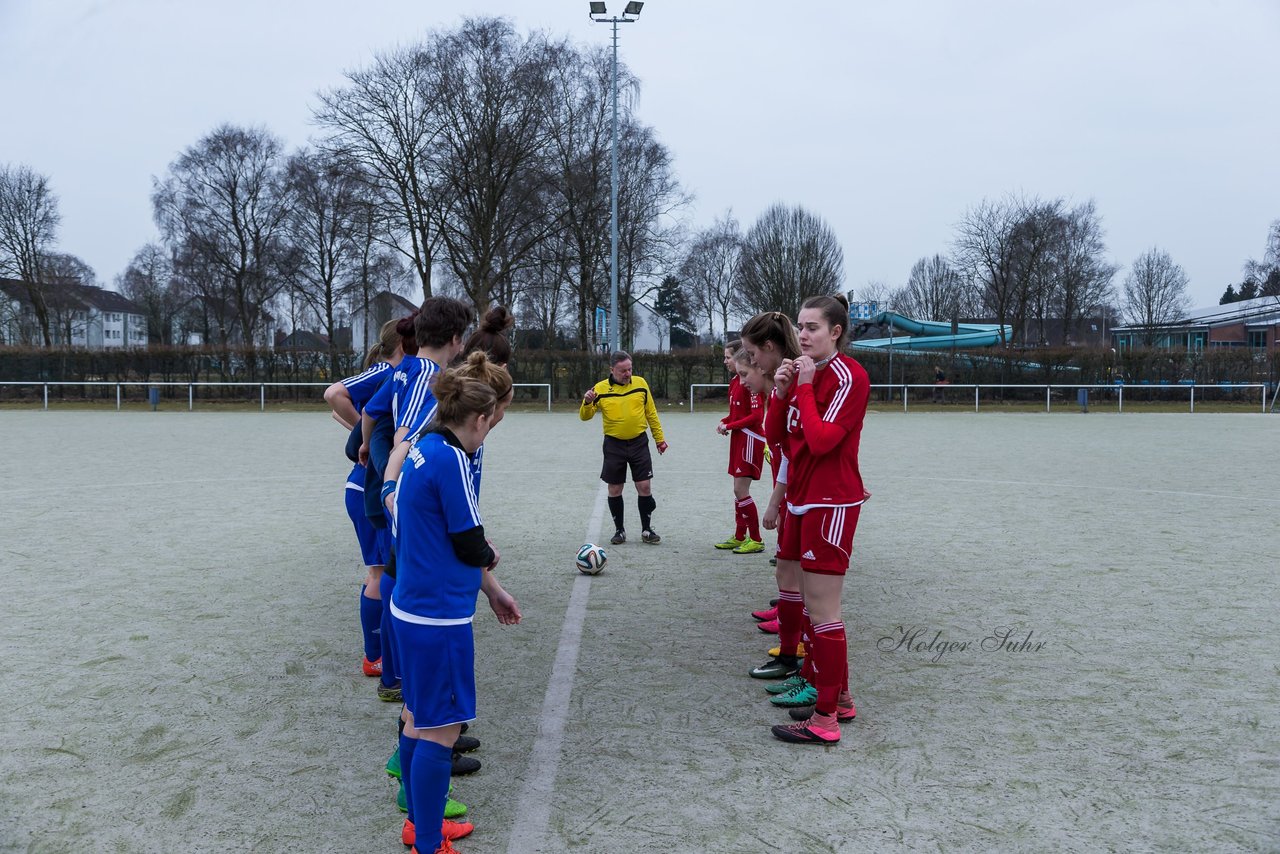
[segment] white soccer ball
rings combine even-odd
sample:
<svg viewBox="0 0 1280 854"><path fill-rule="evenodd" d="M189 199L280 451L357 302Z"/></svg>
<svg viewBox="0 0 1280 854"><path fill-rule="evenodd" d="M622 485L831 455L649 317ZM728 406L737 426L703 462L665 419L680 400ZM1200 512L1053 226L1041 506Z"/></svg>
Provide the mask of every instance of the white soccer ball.
<svg viewBox="0 0 1280 854"><path fill-rule="evenodd" d="M607 560L607 556L603 548L590 542L582 546L576 555L576 567L581 573L589 575L598 575L605 567Z"/></svg>

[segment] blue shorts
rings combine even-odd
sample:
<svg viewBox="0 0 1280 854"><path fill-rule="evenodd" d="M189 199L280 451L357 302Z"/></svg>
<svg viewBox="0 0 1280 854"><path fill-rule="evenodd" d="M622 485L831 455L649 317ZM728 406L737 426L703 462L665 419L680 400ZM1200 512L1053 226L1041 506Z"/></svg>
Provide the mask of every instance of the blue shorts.
<svg viewBox="0 0 1280 854"><path fill-rule="evenodd" d="M413 716L415 728L432 728L472 721L476 718L476 699L474 669L474 643L471 623L449 626L424 625L407 621L393 614L397 667L400 673L404 704Z"/></svg>
<svg viewBox="0 0 1280 854"><path fill-rule="evenodd" d="M365 512L363 487L364 483L364 466L356 466L346 483L345 494L346 509L354 526L364 566L384 566L387 560L390 536L388 529L376 529Z"/></svg>

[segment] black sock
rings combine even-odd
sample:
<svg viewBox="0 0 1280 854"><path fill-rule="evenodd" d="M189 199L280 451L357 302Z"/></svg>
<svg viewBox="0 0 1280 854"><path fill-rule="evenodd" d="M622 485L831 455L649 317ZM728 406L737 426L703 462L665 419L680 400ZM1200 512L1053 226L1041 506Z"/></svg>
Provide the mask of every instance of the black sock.
<svg viewBox="0 0 1280 854"><path fill-rule="evenodd" d="M651 530L651 515L656 506L656 500L650 495L647 495L638 497L638 504L642 526L642 531L646 531Z"/></svg>
<svg viewBox="0 0 1280 854"><path fill-rule="evenodd" d="M624 530L624 499L620 496L609 496L608 501L609 509L614 522L616 531L620 531Z"/></svg>

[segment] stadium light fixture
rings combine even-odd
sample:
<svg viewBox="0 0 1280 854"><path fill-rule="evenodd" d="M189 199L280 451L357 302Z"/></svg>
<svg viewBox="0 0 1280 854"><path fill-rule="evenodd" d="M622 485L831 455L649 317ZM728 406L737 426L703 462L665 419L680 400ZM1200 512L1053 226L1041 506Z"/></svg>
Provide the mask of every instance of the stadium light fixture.
<svg viewBox="0 0 1280 854"><path fill-rule="evenodd" d="M618 283L617 275L618 263L618 77L617 67L618 47L618 23L633 23L643 7L644 3L631 0L627 4L622 15L609 18L599 17L606 14L606 4L602 2L589 2L591 21L598 23L609 23L612 27L612 67L611 78L612 100L611 161L611 176L610 281L611 291L609 333L609 344L612 351L620 350Z"/></svg>

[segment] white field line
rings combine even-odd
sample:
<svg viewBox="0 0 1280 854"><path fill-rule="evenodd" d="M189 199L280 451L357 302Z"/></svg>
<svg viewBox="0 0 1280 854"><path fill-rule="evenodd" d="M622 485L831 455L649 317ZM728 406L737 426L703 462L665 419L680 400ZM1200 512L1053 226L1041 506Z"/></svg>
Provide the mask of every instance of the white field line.
<svg viewBox="0 0 1280 854"><path fill-rule="evenodd" d="M529 765L517 800L512 831L507 850L511 854L526 854L543 848L548 826L570 699L576 675L576 667L592 576L581 574L575 579L543 703L538 734L530 754ZM607 486L601 483L591 518L587 526L584 542L595 542L601 526L606 505Z"/></svg>

